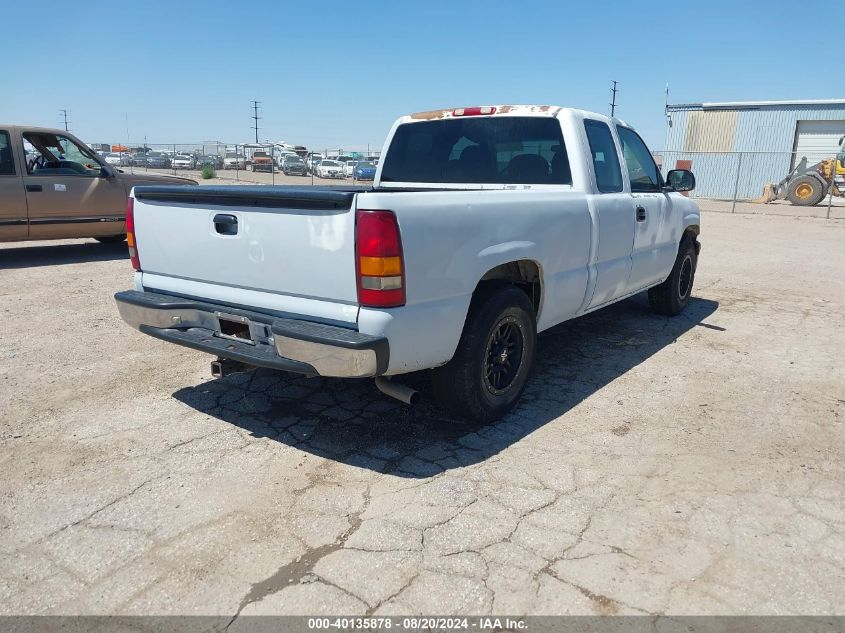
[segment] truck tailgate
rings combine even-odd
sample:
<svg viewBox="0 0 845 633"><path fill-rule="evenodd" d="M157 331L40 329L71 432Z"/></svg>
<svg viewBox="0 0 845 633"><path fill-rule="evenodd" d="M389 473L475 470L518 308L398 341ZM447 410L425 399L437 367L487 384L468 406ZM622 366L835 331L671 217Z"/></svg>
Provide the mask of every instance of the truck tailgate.
<svg viewBox="0 0 845 633"><path fill-rule="evenodd" d="M355 321L357 314L357 292L355 272L355 194L362 189L330 189L246 186L242 187L196 187L150 186L134 188L135 231L145 288L151 279L157 289L207 298L232 297L232 303L249 296L252 308L297 313L310 303L323 301L346 305L337 313L315 310L328 320Z"/></svg>

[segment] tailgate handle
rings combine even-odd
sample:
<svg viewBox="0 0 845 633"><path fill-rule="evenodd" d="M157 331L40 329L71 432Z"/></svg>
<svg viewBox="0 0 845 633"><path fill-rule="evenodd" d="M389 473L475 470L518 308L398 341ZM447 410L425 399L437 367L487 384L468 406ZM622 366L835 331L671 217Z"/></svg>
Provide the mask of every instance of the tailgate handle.
<svg viewBox="0 0 845 633"><path fill-rule="evenodd" d="M223 235L236 235L238 232L238 220L236 216L229 214L216 214L213 219L216 232Z"/></svg>

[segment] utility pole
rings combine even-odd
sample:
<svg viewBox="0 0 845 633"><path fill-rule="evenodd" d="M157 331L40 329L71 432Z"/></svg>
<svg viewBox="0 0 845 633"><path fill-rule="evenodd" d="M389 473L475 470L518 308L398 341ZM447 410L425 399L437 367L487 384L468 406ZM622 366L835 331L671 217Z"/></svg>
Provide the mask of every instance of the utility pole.
<svg viewBox="0 0 845 633"><path fill-rule="evenodd" d="M60 109L60 112L63 116L64 123L64 127L66 131L69 131L68 110L64 109Z"/></svg>
<svg viewBox="0 0 845 633"><path fill-rule="evenodd" d="M615 116L616 101L617 87L617 81L613 79L612 84L612 100L610 104L611 108L611 117Z"/></svg>
<svg viewBox="0 0 845 633"><path fill-rule="evenodd" d="M253 128L255 133L255 141L256 145L259 142L258 137L258 131L259 129L258 122L261 117L258 116L258 111L260 102L254 100L252 101L253 105L254 115L250 118L254 118L254 124Z"/></svg>

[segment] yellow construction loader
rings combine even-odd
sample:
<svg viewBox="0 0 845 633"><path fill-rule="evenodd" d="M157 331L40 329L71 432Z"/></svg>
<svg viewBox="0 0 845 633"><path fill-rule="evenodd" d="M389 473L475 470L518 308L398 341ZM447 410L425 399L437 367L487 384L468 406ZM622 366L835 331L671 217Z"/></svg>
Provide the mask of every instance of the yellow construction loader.
<svg viewBox="0 0 845 633"><path fill-rule="evenodd" d="M769 183L764 188L763 195L754 202L768 203L778 199L788 199L793 205L810 206L818 204L832 191L832 195L838 197L845 197L845 135L839 140L839 149L836 159L828 159L808 167L800 163L791 171L789 175L777 184Z"/></svg>

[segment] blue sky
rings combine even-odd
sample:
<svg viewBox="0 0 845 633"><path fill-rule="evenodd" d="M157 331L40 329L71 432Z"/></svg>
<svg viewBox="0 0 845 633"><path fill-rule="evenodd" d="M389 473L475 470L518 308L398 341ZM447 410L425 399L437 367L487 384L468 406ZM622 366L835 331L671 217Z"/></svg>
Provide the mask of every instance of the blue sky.
<svg viewBox="0 0 845 633"><path fill-rule="evenodd" d="M795 29L796 4L783 2L498 2L405 2L219 1L73 2L8 2L3 11L5 28L0 44L4 80L0 84L0 122L59 126L61 107L70 110L71 130L87 142L120 142L130 139L154 142L250 141L250 99L262 101L260 137L317 147L379 148L395 117L432 108L505 103L528 103L566 105L607 113L611 79L619 80L618 115L639 129L651 147L658 150L664 141L664 85L670 83L670 102L842 98L841 67L830 68L825 62L841 44L823 38L824 24L844 24L845 5L825 3L813 12L813 38L801 39Z"/></svg>

